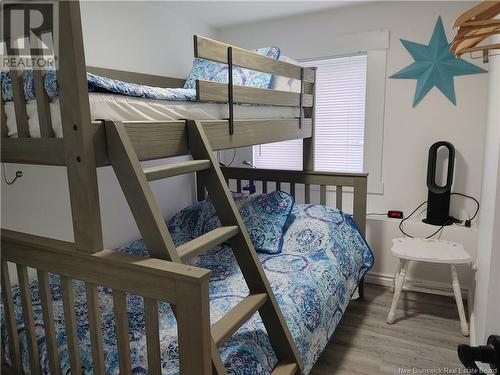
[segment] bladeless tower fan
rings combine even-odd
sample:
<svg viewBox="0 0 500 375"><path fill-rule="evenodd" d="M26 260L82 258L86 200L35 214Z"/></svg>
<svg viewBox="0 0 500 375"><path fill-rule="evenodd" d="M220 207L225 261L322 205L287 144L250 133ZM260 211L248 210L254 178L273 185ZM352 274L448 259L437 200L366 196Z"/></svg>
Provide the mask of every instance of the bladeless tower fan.
<svg viewBox="0 0 500 375"><path fill-rule="evenodd" d="M424 223L441 226L453 224L453 219L449 215L451 190L453 181L455 156L455 148L450 142L444 141L438 141L431 146L429 150L427 177L428 196L427 211L427 217L423 221ZM445 185L441 186L436 183L436 176L438 152L441 147L444 147L448 149L448 161L446 181Z"/></svg>

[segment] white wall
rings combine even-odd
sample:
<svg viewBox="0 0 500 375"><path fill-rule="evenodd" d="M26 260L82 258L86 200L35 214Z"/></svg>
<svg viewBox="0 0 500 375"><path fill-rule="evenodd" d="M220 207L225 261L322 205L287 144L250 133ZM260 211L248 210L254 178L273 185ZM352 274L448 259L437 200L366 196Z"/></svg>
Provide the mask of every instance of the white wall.
<svg viewBox="0 0 500 375"><path fill-rule="evenodd" d="M91 66L113 67L119 69L184 78L188 75L193 59L193 34L199 34L213 37L215 30L202 22L191 17L173 12L169 7L168 2L142 1L82 1L81 8L87 64Z"/></svg>
<svg viewBox="0 0 500 375"><path fill-rule="evenodd" d="M480 215L481 225L479 229L478 252L478 270L476 278L476 289L472 322L474 328L475 336L471 338L474 345L483 345L490 334L500 335L500 209L500 80L500 57L492 57L490 65L490 78L488 108L488 118L484 151L484 162L482 196L483 208Z"/></svg>
<svg viewBox="0 0 500 375"><path fill-rule="evenodd" d="M190 70L193 57L192 35L196 33L211 36L215 31L201 22L170 12L166 3L144 2L82 2L82 20L87 64L97 66L178 77L186 77ZM24 172L24 176L13 185L7 186L2 179L1 206L2 227L71 241L73 237L66 172L64 168L56 167L40 167L7 164L7 174L10 178L18 168ZM105 246L111 248L119 246L139 237L139 233L113 171L109 167L98 169L99 189ZM152 184L155 194L165 216L169 216L181 208L190 204L193 200L192 181L189 176L181 176L167 181L157 181ZM161 160L153 163L159 164Z"/></svg>
<svg viewBox="0 0 500 375"><path fill-rule="evenodd" d="M454 191L480 196L487 94L487 74L471 76L456 77L455 82L457 106L452 105L437 89L433 89L415 109L411 107L417 81L387 79L386 84L382 174L384 186L383 194L368 196L368 212L383 212L389 209L401 209L409 214L427 196L426 179L427 155L429 146L437 140L450 140L457 150ZM449 41L453 35L450 25L457 16L471 6L471 2L422 2L412 1L363 4L353 7L221 29L218 33L220 39L248 48L255 48L272 44L281 47L284 54L297 59L331 56L338 52L331 46L338 45L342 36L385 29L390 29L390 44L387 53L387 75L393 74L414 61L400 42L400 38L428 44L438 16L442 17ZM376 263L372 273L392 276L398 264L390 255L391 238L401 236L395 221L371 217L368 221L368 239L376 254ZM409 279L425 280L429 285L439 286L449 282L449 272L444 266L428 267L410 267ZM445 229L442 238L463 242L472 254L476 253L477 230L455 227ZM474 204L453 198L451 215L463 217L473 213ZM419 236L435 230L420 223L422 216L409 225L409 230ZM464 285L470 285L471 273L463 268L462 279Z"/></svg>

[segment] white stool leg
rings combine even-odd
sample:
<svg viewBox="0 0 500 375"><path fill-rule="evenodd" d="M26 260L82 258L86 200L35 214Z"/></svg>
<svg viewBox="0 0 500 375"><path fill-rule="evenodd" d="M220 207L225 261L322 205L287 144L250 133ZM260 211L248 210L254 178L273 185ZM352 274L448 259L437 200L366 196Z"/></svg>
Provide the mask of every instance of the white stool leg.
<svg viewBox="0 0 500 375"><path fill-rule="evenodd" d="M455 298L460 319L461 325L461 331L464 336L469 336L469 329L467 321L465 315L464 307L462 298L460 286L456 269L456 265L450 265L451 270L452 284L453 289Z"/></svg>
<svg viewBox="0 0 500 375"><path fill-rule="evenodd" d="M395 313L397 305L403 286L405 279L408 266L408 261L400 258L400 268L398 272L395 277L395 287L393 299L389 313L386 321L389 324L393 324L394 322Z"/></svg>

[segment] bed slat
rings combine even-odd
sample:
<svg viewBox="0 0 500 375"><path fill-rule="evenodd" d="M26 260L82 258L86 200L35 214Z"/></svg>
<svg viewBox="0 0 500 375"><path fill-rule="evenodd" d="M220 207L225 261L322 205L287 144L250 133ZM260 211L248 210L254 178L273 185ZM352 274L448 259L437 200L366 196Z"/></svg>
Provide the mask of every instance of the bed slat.
<svg viewBox="0 0 500 375"><path fill-rule="evenodd" d="M1 263L1 279L2 295L4 302L5 316L7 324L7 328L9 337L9 343L10 357L15 369L19 372L21 372L21 362L19 341L16 318L12 294L12 290L7 262L3 261Z"/></svg>
<svg viewBox="0 0 500 375"><path fill-rule="evenodd" d="M301 67L297 65L263 56L254 52L201 36L194 35L195 57L202 58L227 64L228 63L227 52L228 47L232 47L232 61L234 65L256 70L275 74L296 79L301 79ZM308 82L314 82L314 72L310 73L311 69L304 69L308 72L303 79Z"/></svg>
<svg viewBox="0 0 500 375"><path fill-rule="evenodd" d="M262 182L262 191L264 194L267 193L267 182L268 181L264 180Z"/></svg>
<svg viewBox="0 0 500 375"><path fill-rule="evenodd" d="M242 189L241 186L241 180L239 179L237 179L237 192L240 193L241 193Z"/></svg>
<svg viewBox="0 0 500 375"><path fill-rule="evenodd" d="M311 200L310 193L310 184L304 184L304 202L307 204L309 204Z"/></svg>
<svg viewBox="0 0 500 375"><path fill-rule="evenodd" d="M161 375L161 359L160 344L159 333L158 310L158 301L144 297L145 324L147 347L148 373L154 375Z"/></svg>
<svg viewBox="0 0 500 375"><path fill-rule="evenodd" d="M343 190L342 186L336 186L336 208L340 210L342 209L342 206Z"/></svg>
<svg viewBox="0 0 500 375"><path fill-rule="evenodd" d="M32 304L31 291L30 291L27 267L19 264L17 264L17 270L19 282L19 291L21 298L25 327L25 332L27 340L28 350L30 362L30 367L32 374L40 374L40 359L36 335Z"/></svg>
<svg viewBox="0 0 500 375"><path fill-rule="evenodd" d="M281 183L280 181L276 181L276 191L280 191L281 189Z"/></svg>
<svg viewBox="0 0 500 375"><path fill-rule="evenodd" d="M59 356L56 338L53 313L53 304L48 275L47 271L37 270L37 276L39 284L40 294L40 298L42 309L47 350L49 360L50 372L57 375L61 373L60 368Z"/></svg>
<svg viewBox="0 0 500 375"><path fill-rule="evenodd" d="M326 185L320 185L320 204L322 205L326 205Z"/></svg>
<svg viewBox="0 0 500 375"><path fill-rule="evenodd" d="M11 78L15 114L17 129L17 133L19 138L30 138L28 119L26 104L24 93L22 74L22 71L18 70L10 70L10 74Z"/></svg>
<svg viewBox="0 0 500 375"><path fill-rule="evenodd" d="M260 104L280 106L299 107L301 104L301 98L303 107L313 107L313 97L310 93L301 95L300 93L259 88L237 85L233 85L233 99L235 103ZM229 101L228 96L228 85L221 83L211 81L197 80L196 82L197 100L203 102L221 102L226 103Z"/></svg>
<svg viewBox="0 0 500 375"><path fill-rule="evenodd" d="M86 283L86 292L87 306L89 325L90 336L92 352L93 368L94 375L105 375L104 356L101 325L100 324L100 315L99 302L97 292L97 285L92 283Z"/></svg>
<svg viewBox="0 0 500 375"><path fill-rule="evenodd" d="M1 158L4 162L50 165L64 166L66 162L63 146L64 147L62 138L48 138L44 139L34 138L2 138L1 143Z"/></svg>
<svg viewBox="0 0 500 375"><path fill-rule="evenodd" d="M45 138L53 137L54 135L52 125L50 110L50 101L46 92L44 82L46 71L38 70L33 70L36 98L38 118L39 119L40 137ZM41 41L41 35L37 35L39 38L32 38L33 46L32 44L31 48L40 49L43 47Z"/></svg>
<svg viewBox="0 0 500 375"><path fill-rule="evenodd" d="M7 118L6 116L5 107L3 99L0 93L0 115L1 133L1 137L3 138L7 138L8 136Z"/></svg>
<svg viewBox="0 0 500 375"><path fill-rule="evenodd" d="M364 237L366 229L366 216L367 194L367 179L362 180L356 180L354 184L353 211L353 217L357 224L360 232ZM360 291L361 294L361 288Z"/></svg>
<svg viewBox="0 0 500 375"><path fill-rule="evenodd" d="M131 359L129 343L128 318L127 307L126 294L121 291L113 290L113 303L115 314L116 335L119 358L119 368L121 374L132 374L131 365Z"/></svg>
<svg viewBox="0 0 500 375"><path fill-rule="evenodd" d="M61 276L61 288L63 301L64 319L66 331L67 344L68 348L71 372L73 374L81 374L81 362L79 348L79 341L77 335L77 327L75 309L75 301L73 287L73 282L71 278L63 276Z"/></svg>
<svg viewBox="0 0 500 375"><path fill-rule="evenodd" d="M236 167L223 167L222 172L230 178L239 178L243 179L247 178L251 178L255 180L262 180L275 181L278 177L281 182L292 182L302 184L335 186L338 185L354 187L356 180L358 184L367 179L367 173L331 172L320 172L305 170L289 170L263 169Z"/></svg>
<svg viewBox="0 0 500 375"><path fill-rule="evenodd" d="M44 84L44 76L45 76L41 70L35 70L33 71L35 86L36 98L38 117L39 121L40 133L41 138L52 138L54 135L52 125L50 110L50 102L45 89Z"/></svg>
<svg viewBox="0 0 500 375"><path fill-rule="evenodd" d="M87 66L87 72L117 80L143 85L166 88L181 88L184 86L185 80L183 79L147 74L127 71L96 67Z"/></svg>
<svg viewBox="0 0 500 375"><path fill-rule="evenodd" d="M184 296L176 306L176 316L178 332L178 341L179 353L191 353L199 358L199 361L194 361L186 355L179 358L180 373L192 375L205 374L211 373L212 365L211 352L216 347L212 346L213 341L210 332L210 324L207 318L210 314L209 310L208 283L204 285L196 285L178 284L177 291L179 294ZM215 363L220 365L220 361Z"/></svg>
<svg viewBox="0 0 500 375"><path fill-rule="evenodd" d="M300 129L298 119L234 120L235 132L233 136L228 137L228 120L211 120L201 121L214 151L241 147L253 144L259 144L311 137L312 133L312 119L306 117ZM164 121L160 122L142 121L122 122L125 128L140 161L186 155L190 153L188 143L186 121ZM99 166L109 165L108 149L105 144L107 139L104 126L100 124L92 127L94 141L96 145L96 159ZM273 134L269 133L269 127L273 127Z"/></svg>
<svg viewBox="0 0 500 375"><path fill-rule="evenodd" d="M290 185L290 194L295 200L295 194L296 196L295 189L295 183L291 182Z"/></svg>

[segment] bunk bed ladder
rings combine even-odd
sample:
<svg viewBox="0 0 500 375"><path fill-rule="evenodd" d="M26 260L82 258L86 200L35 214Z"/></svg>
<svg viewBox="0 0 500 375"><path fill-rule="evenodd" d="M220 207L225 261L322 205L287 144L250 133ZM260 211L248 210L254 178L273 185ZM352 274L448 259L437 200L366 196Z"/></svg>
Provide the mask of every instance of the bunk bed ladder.
<svg viewBox="0 0 500 375"><path fill-rule="evenodd" d="M107 121L105 125L110 160L150 255L154 257L182 263L224 242L231 246L249 290L250 294L212 326L212 353L213 373L219 375L226 374L218 349L244 323L255 313L259 312L279 362L272 375L297 375L304 368L301 359L251 241L208 140L201 123L196 121L187 121L189 147L193 160L162 166L142 169L132 142L123 123ZM148 182L188 173L196 173L207 189L222 226L176 248L160 211Z"/></svg>

